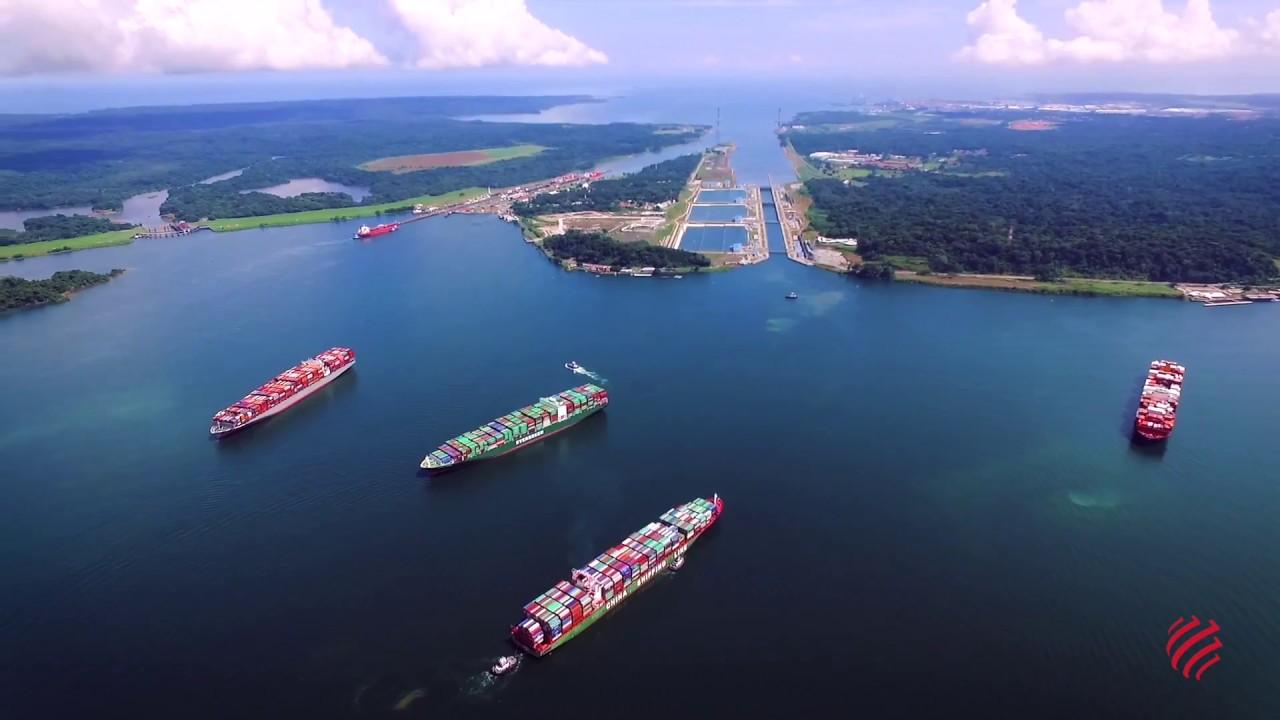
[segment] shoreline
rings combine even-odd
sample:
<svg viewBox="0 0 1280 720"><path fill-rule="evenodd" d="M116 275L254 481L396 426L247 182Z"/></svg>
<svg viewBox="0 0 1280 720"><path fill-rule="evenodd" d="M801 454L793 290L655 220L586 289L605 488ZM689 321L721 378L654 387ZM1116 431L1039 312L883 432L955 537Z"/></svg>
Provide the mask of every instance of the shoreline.
<svg viewBox="0 0 1280 720"><path fill-rule="evenodd" d="M1057 281L1039 281L1029 276L965 274L921 274L915 271L899 270L895 273L895 281L946 287L995 290L1051 295L1067 295L1093 297L1134 297L1184 300L1183 294L1168 283L1148 281L1081 278L1067 278Z"/></svg>
<svg viewBox="0 0 1280 720"><path fill-rule="evenodd" d="M422 196L372 205L360 205L259 216L197 221L193 226L206 227L215 232L234 232L244 230L334 222L410 212L415 204L430 204L445 201L450 205L460 204L486 193L487 189L471 187L436 195ZM127 245L132 243L140 229L133 227L126 229L56 240L0 246L0 263L12 261L19 262L28 258L106 247Z"/></svg>

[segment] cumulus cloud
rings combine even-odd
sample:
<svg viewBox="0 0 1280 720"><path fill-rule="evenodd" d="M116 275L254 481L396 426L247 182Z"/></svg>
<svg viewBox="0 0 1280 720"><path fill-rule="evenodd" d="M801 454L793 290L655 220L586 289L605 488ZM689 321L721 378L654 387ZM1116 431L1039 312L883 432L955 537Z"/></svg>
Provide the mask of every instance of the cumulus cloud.
<svg viewBox="0 0 1280 720"><path fill-rule="evenodd" d="M15 75L43 72L84 71L113 72L191 72L198 71L366 67L386 64L386 58L367 40L337 24L318 0L0 0L0 74Z"/></svg>
<svg viewBox="0 0 1280 720"><path fill-rule="evenodd" d="M973 40L959 54L959 58L986 63L1028 65L1060 60L1082 62L1117 62L1140 61L1155 63L1187 62L1223 58L1245 50L1240 31L1220 26L1214 18L1209 0L1187 0L1180 13L1166 9L1163 0L1086 0L1065 11L1065 21L1072 34L1064 38L1047 38L1039 28L1019 15L1015 0L987 0L966 16ZM1280 12L1272 13L1280 31Z"/></svg>
<svg viewBox="0 0 1280 720"><path fill-rule="evenodd" d="M1275 10L1267 15L1261 35L1263 41L1276 49L1280 50L1280 10Z"/></svg>
<svg viewBox="0 0 1280 720"><path fill-rule="evenodd" d="M547 25L532 15L524 0L391 0L392 7L406 27L417 38L419 50L416 66L431 69L511 64L516 65L574 66L608 62L606 55L569 35Z"/></svg>

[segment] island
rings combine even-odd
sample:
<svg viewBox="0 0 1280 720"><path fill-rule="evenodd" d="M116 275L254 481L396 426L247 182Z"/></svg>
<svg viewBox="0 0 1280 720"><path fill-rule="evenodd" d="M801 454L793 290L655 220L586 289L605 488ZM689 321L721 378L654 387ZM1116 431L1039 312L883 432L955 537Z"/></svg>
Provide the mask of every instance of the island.
<svg viewBox="0 0 1280 720"><path fill-rule="evenodd" d="M803 232L809 243L840 242L858 274L940 284L1096 294L1182 295L1171 283L1272 283L1279 274L1280 206L1273 199L1280 179L1280 118L1254 113L1067 112L1040 109L879 107L865 110L800 113L778 135L802 182Z"/></svg>
<svg viewBox="0 0 1280 720"><path fill-rule="evenodd" d="M57 271L49 279L39 280L31 280L10 276L0 277L0 312L17 309L30 308L48 304L66 302L75 292L107 282L123 273L123 269L114 269L106 274L80 270Z"/></svg>

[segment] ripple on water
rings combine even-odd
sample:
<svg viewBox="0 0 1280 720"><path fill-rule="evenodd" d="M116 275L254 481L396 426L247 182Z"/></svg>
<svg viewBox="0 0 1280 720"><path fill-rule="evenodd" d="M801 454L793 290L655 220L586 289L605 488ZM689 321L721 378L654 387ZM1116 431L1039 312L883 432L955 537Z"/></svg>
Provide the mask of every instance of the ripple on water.
<svg viewBox="0 0 1280 720"><path fill-rule="evenodd" d="M766 321L765 329L769 332L784 332L790 329L795 325L796 321L790 318L771 318Z"/></svg>
<svg viewBox="0 0 1280 720"><path fill-rule="evenodd" d="M1122 500L1116 492L1107 490L1099 490L1097 491L1068 491L1068 498L1073 505L1082 508L1098 510L1113 510L1122 504Z"/></svg>

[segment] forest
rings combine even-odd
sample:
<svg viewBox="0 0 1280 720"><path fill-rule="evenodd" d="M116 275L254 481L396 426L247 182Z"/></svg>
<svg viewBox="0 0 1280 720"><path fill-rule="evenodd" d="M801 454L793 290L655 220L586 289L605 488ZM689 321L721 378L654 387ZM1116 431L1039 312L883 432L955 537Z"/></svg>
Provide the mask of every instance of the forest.
<svg viewBox="0 0 1280 720"><path fill-rule="evenodd" d="M548 238L542 241L542 246L557 259L566 260L570 259L589 264L607 265L614 268L633 267L675 268L706 267L710 265L710 260L701 254L640 243L622 243L603 234L570 230L561 235Z"/></svg>
<svg viewBox="0 0 1280 720"><path fill-rule="evenodd" d="M125 272L121 269L114 269L107 274L103 274L80 270L57 271L49 279L39 280L31 280L10 276L0 277L0 312L8 310L68 301L70 293L104 283Z"/></svg>
<svg viewBox="0 0 1280 720"><path fill-rule="evenodd" d="M858 150L934 157L985 148L986 154L965 154L938 172L915 172L850 182L822 176L805 182L814 202L810 218L817 232L831 236L860 238L860 253L870 261L899 255L925 258L933 271L1090 277L1199 282L1262 282L1278 274L1273 258L1280 255L1280 121L1272 119L1184 118L1113 116L1062 118L1056 130L1017 133L1001 123L974 124L970 113L963 121L936 116L880 129L788 132L786 138L801 155L821 150Z"/></svg>
<svg viewBox="0 0 1280 720"><path fill-rule="evenodd" d="M105 232L127 229L132 226L126 223L117 223L105 218L58 214L58 215L30 218L24 221L24 231L0 229L0 245L10 245L64 239Z"/></svg>
<svg viewBox="0 0 1280 720"><path fill-rule="evenodd" d="M123 109L68 116L25 116L0 123L0 209L30 209L82 204L117 210L126 196L167 187L172 191L162 211L186 219L233 217L355 204L345 196L283 198L240 192L309 176L372 189L365 203L381 203L475 186L505 186L587 169L606 157L638 153L688 141L698 134L696 130L629 123L582 125L495 122L454 119L460 115L531 112L587 97L404 98ZM536 155L469 167L447 167L400 174L359 170L358 164L388 156L502 147L529 143L550 148ZM209 184L198 184L202 179L244 167L241 176Z"/></svg>
<svg viewBox="0 0 1280 720"><path fill-rule="evenodd" d="M516 214L528 217L553 213L583 211L611 211L619 209L623 203L652 204L676 200L701 160L701 154L689 154L648 166L635 173L591 183L588 188L575 188L554 194L543 194L514 205Z"/></svg>

